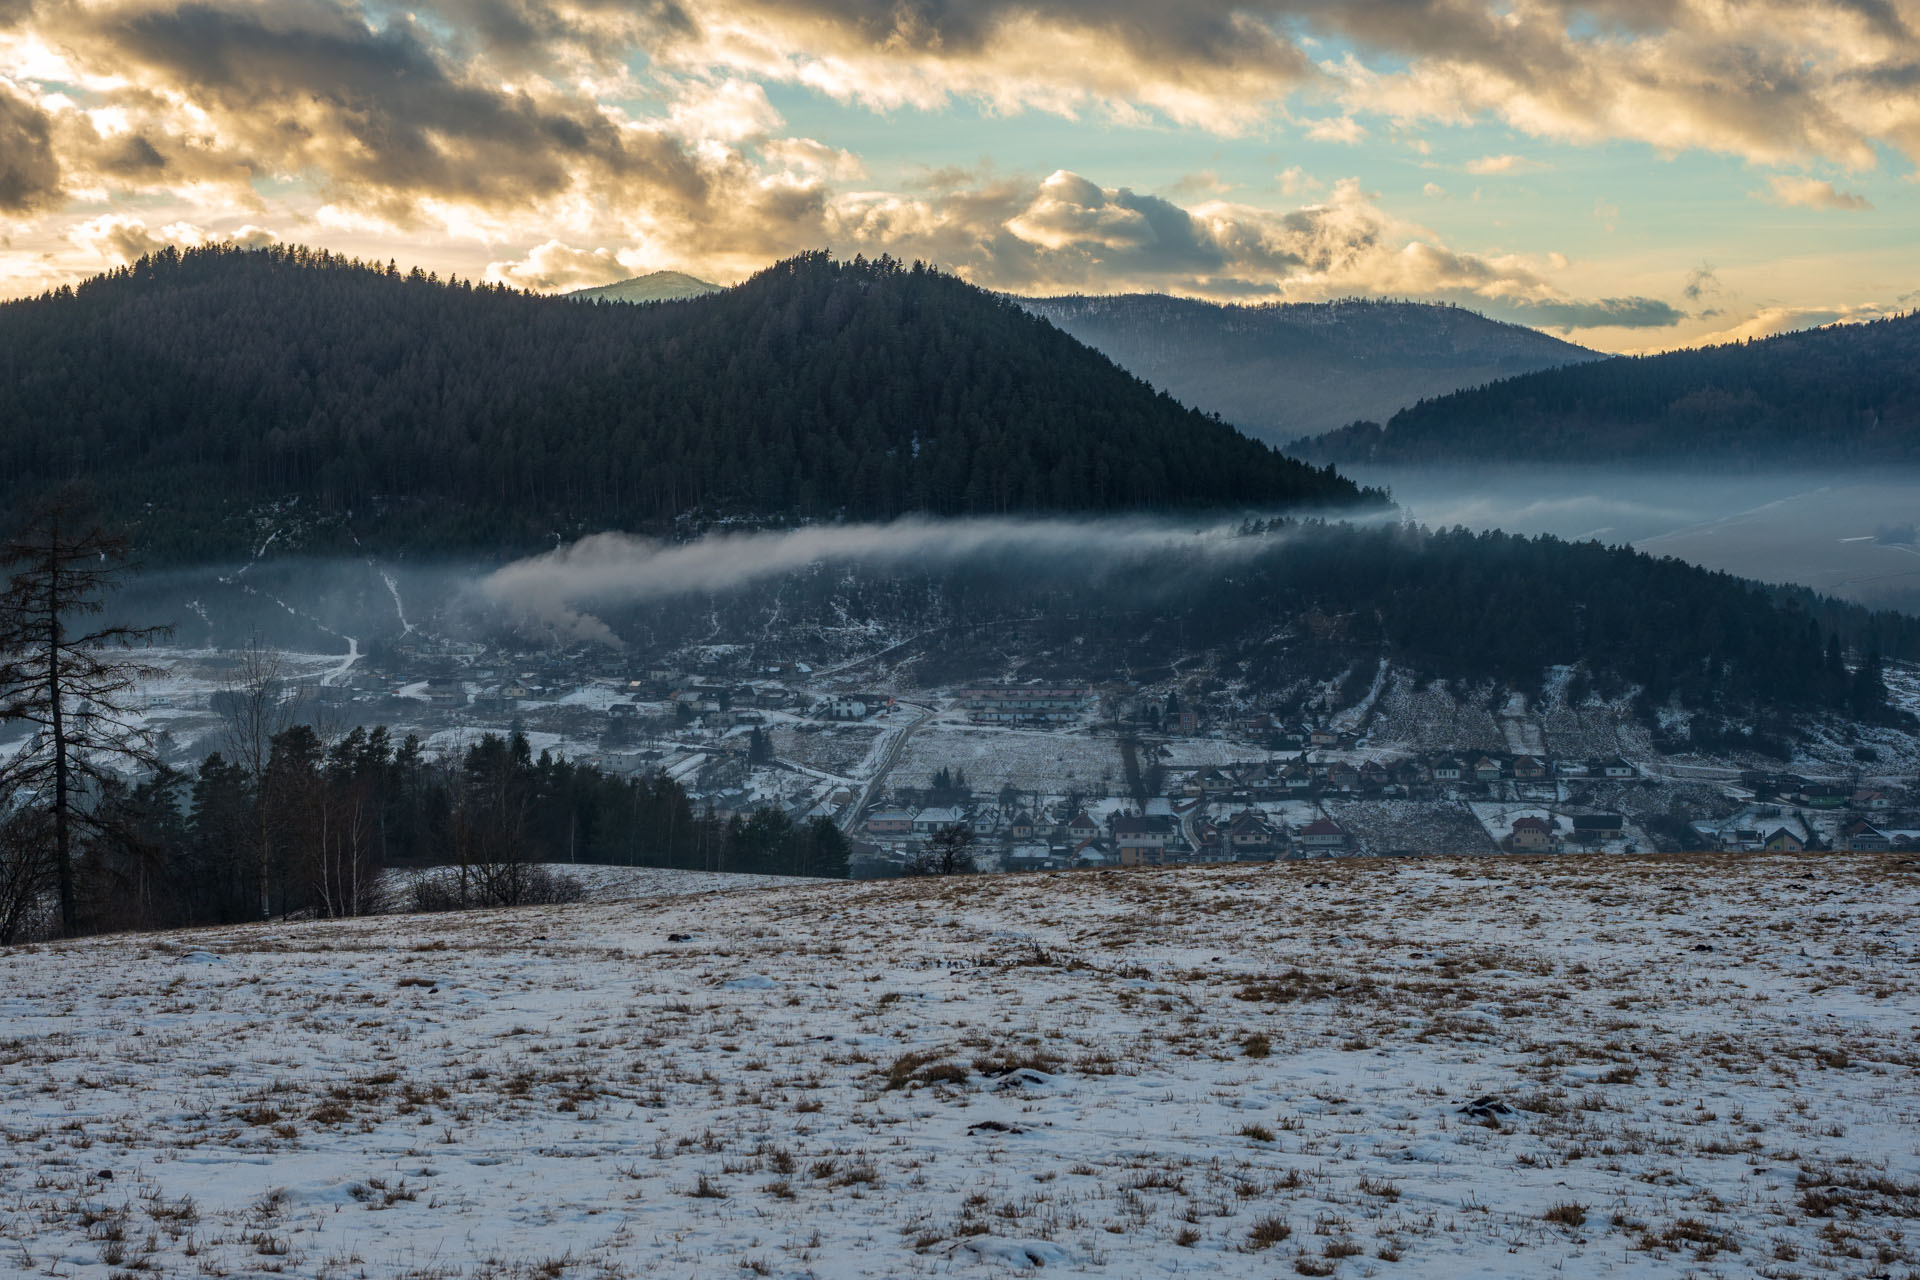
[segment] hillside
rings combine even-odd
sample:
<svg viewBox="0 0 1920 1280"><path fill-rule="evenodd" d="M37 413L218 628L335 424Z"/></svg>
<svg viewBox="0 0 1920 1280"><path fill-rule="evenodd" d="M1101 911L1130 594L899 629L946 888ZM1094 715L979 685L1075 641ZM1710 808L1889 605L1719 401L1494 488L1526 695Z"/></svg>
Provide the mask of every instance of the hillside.
<svg viewBox="0 0 1920 1280"><path fill-rule="evenodd" d="M1544 857L1329 862L791 887L622 903L125 935L0 952L0 1129L18 1155L0 1164L0 1231L19 1270L134 1275L233 1274L549 1277L1171 1274L1460 1277L1904 1274L1919 1265L1920 1165L1910 1121L1920 987L1913 929L1920 883L1910 856Z"/></svg>
<svg viewBox="0 0 1920 1280"><path fill-rule="evenodd" d="M1595 463L1670 461L1762 468L1774 465L1920 464L1920 312L1898 318L1798 332L1753 342L1599 362L1530 374L1425 401L1391 416L1384 428L1369 420L1300 444L1314 458L1340 462L1417 463L1482 459Z"/></svg>
<svg viewBox="0 0 1920 1280"><path fill-rule="evenodd" d="M1594 352L1521 326L1499 322L1457 307L1357 300L1324 303L1226 306L1159 295L1019 299L1021 304L1186 404L1220 415L1252 435L1279 444L1363 419L1380 420L1424 398L1522 373L1599 358Z"/></svg>
<svg viewBox="0 0 1920 1280"><path fill-rule="evenodd" d="M310 547L515 550L551 544L555 534L745 516L761 520L1030 511L1134 510L1354 502L1363 494L1344 478L1300 464L1156 393L1091 350L1002 299L930 269L809 254L774 266L737 288L670 307L591 307L350 262L302 249L206 249L160 255L59 293L0 306L0 500L13 503L75 475L94 482L110 507L140 517L136 534L150 561L254 549L265 504L297 504Z"/></svg>
<svg viewBox="0 0 1920 1280"><path fill-rule="evenodd" d="M680 272L658 271L605 285L571 291L563 296L578 301L601 301L635 303L678 300L703 296L720 291L720 286Z"/></svg>

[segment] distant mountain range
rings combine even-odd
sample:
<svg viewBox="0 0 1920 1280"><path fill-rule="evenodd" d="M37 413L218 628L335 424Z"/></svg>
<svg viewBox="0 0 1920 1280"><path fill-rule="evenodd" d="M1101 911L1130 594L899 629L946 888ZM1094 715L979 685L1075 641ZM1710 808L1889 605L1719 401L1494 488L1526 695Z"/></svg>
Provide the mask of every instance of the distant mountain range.
<svg viewBox="0 0 1920 1280"><path fill-rule="evenodd" d="M1421 463L1481 460L1596 463L1666 461L1755 468L1778 464L1837 466L1920 463L1920 313L1897 318L1797 332L1758 341L1633 358L1618 358L1536 373L1428 400L1377 422L1360 422L1298 445L1308 457L1336 463Z"/></svg>
<svg viewBox="0 0 1920 1280"><path fill-rule="evenodd" d="M658 271L604 285L572 291L562 296L579 301L603 301L637 303L688 299L718 292L723 287L677 271Z"/></svg>
<svg viewBox="0 0 1920 1280"><path fill-rule="evenodd" d="M1381 420L1424 398L1533 371L1600 359L1600 354L1522 326L1504 323L1453 306L1364 300L1250 306L1224 305L1152 294L1015 299L1021 304L1182 402L1214 414L1258 438L1279 444L1362 420Z"/></svg>
<svg viewBox="0 0 1920 1280"><path fill-rule="evenodd" d="M92 482L111 508L133 518L150 562L253 550L263 506L295 511L319 548L518 551L601 528L668 532L735 515L761 521L1355 503L1370 497L1330 469L1311 468L1175 402L1006 300L945 274L889 261L842 263L816 252L774 265L738 287L668 307L588 306L358 263L310 250L210 248L158 254L74 288L0 307L0 504L18 505L74 476Z"/></svg>

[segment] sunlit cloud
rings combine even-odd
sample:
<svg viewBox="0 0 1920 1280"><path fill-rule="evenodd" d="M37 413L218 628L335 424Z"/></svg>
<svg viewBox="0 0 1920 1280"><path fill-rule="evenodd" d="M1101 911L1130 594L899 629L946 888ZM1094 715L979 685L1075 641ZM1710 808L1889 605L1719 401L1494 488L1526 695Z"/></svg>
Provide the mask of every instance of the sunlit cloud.
<svg viewBox="0 0 1920 1280"><path fill-rule="evenodd" d="M0 288L15 293L73 279L139 253L272 226L288 237L414 246L503 284L554 291L667 265L730 281L785 253L815 247L926 258L991 287L1025 291L1153 288L1222 299L1306 299L1348 292L1454 300L1530 324L1667 329L1681 317L1667 301L1569 285L1563 244L1496 250L1449 222L1443 236L1380 197L1308 173L1330 156L1373 156L1491 179L1473 198L1509 188L1499 177L1574 167L1545 147L1634 141L1669 157L1698 149L1776 168L1865 173L1891 157L1920 158L1920 43L1913 0L1575 5L1568 0L1190 0L909 0L425 0L404 8L345 0L0 0ZM1028 115L1268 149L1256 168L1228 171L1203 150L1177 170L1075 174L1041 146L903 177L915 157L873 153L937 112L996 123ZM1869 208L1864 183L1774 175L1754 195L1771 203L1825 212ZM1432 181L1399 195L1439 221L1472 206ZM1593 203L1596 226L1615 231L1626 192L1609 189ZM795 95L834 108L797 128L782 115ZM1485 138L1435 154L1444 130L1485 128ZM855 142L832 133L832 110L863 122Z"/></svg>
<svg viewBox="0 0 1920 1280"><path fill-rule="evenodd" d="M1751 193L1756 198L1779 206L1827 210L1854 211L1872 209L1871 203L1862 195L1839 191L1830 181L1786 175L1773 175L1765 191Z"/></svg>

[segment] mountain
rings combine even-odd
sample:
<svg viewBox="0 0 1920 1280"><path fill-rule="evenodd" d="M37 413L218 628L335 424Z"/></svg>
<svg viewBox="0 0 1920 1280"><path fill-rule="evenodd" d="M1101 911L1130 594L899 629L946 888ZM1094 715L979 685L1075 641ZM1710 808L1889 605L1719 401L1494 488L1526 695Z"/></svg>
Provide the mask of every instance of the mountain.
<svg viewBox="0 0 1920 1280"><path fill-rule="evenodd" d="M1359 300L1307 304L1227 305L1149 294L1103 297L1020 298L1019 303L1184 403L1218 414L1258 438L1279 444L1364 419L1380 420L1424 398L1522 373L1600 358L1596 353L1527 328L1494 320L1452 306Z"/></svg>
<svg viewBox="0 0 1920 1280"><path fill-rule="evenodd" d="M310 250L209 248L152 257L79 286L0 307L0 498L14 504L75 476L92 482L112 508L134 518L150 558L177 559L253 548L264 504L298 508L313 549L381 546L391 550L519 550L606 527L658 531L729 517L778 520L1357 503L1374 497L1330 470L1313 469L1173 401L1014 304L933 269L809 254L775 265L738 287L669 307L593 307L358 263Z"/></svg>
<svg viewBox="0 0 1920 1280"><path fill-rule="evenodd" d="M636 303L687 299L718 292L723 287L683 273L672 271L658 271L600 286L571 291L563 296L576 301L602 301Z"/></svg>
<svg viewBox="0 0 1920 1280"><path fill-rule="evenodd" d="M1584 462L1695 461L1752 468L1777 465L1920 464L1920 313L1862 324L1839 325L1742 343L1633 358L1617 358L1518 377L1419 403L1392 416L1384 426L1361 421L1300 446L1316 458L1327 461L1402 463L1473 460Z"/></svg>

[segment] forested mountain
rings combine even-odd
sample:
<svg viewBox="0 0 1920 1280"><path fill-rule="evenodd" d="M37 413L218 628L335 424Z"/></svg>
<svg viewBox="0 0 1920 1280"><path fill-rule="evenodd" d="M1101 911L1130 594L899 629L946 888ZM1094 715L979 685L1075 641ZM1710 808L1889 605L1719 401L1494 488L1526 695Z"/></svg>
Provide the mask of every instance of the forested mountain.
<svg viewBox="0 0 1920 1280"><path fill-rule="evenodd" d="M1342 462L1419 462L1478 459L1578 462L1697 461L1751 468L1779 464L1920 464L1920 313L1863 324L1838 325L1737 344L1606 361L1535 373L1419 403L1392 416L1384 428L1365 420L1300 445L1314 458Z"/></svg>
<svg viewBox="0 0 1920 1280"><path fill-rule="evenodd" d="M1841 651L1920 661L1920 618L1863 609L1800 589L1774 588L1621 547L1494 533L1286 520L1250 523L1230 537L1143 547L1131 540L1094 541L1069 556L1013 550L919 571L795 572L747 589L594 605L596 616L632 644L672 651L715 633L738 637L767 660L835 661L835 639L851 625L861 634L933 634L919 679L934 685L962 683L998 669L1017 651L1027 672L1138 681L1151 669L1201 670L1208 654L1248 691L1269 692L1351 668L1366 675L1379 657L1433 677L1537 690L1549 667L1580 668L1605 690L1638 688L1652 707L1670 699L1731 714L1738 709L1827 709L1873 718L1883 712L1884 689L1858 687L1840 660Z"/></svg>
<svg viewBox="0 0 1920 1280"><path fill-rule="evenodd" d="M578 301L601 301L634 303L679 300L702 296L720 291L721 286L677 271L658 271L605 285L571 291L563 296Z"/></svg>
<svg viewBox="0 0 1920 1280"><path fill-rule="evenodd" d="M1223 306L1195 300L1148 294L1102 297L1072 296L1018 301L1184 403L1215 413L1249 433L1278 444L1363 419L1379 420L1424 398L1522 373L1599 358L1596 353L1522 326L1498 322L1464 309L1443 305L1355 300L1318 303Z"/></svg>
<svg viewBox="0 0 1920 1280"><path fill-rule="evenodd" d="M1363 493L1330 470L1314 470L1176 403L1012 303L928 268L809 254L771 267L738 288L671 306L595 307L344 261L321 251L216 247L157 255L69 290L0 307L0 497L12 503L76 476L92 481L109 509L126 512L151 562L247 548L261 504L298 501L313 546L504 550L551 544L554 535L612 527L642 530L738 514L770 519L1356 502Z"/></svg>

